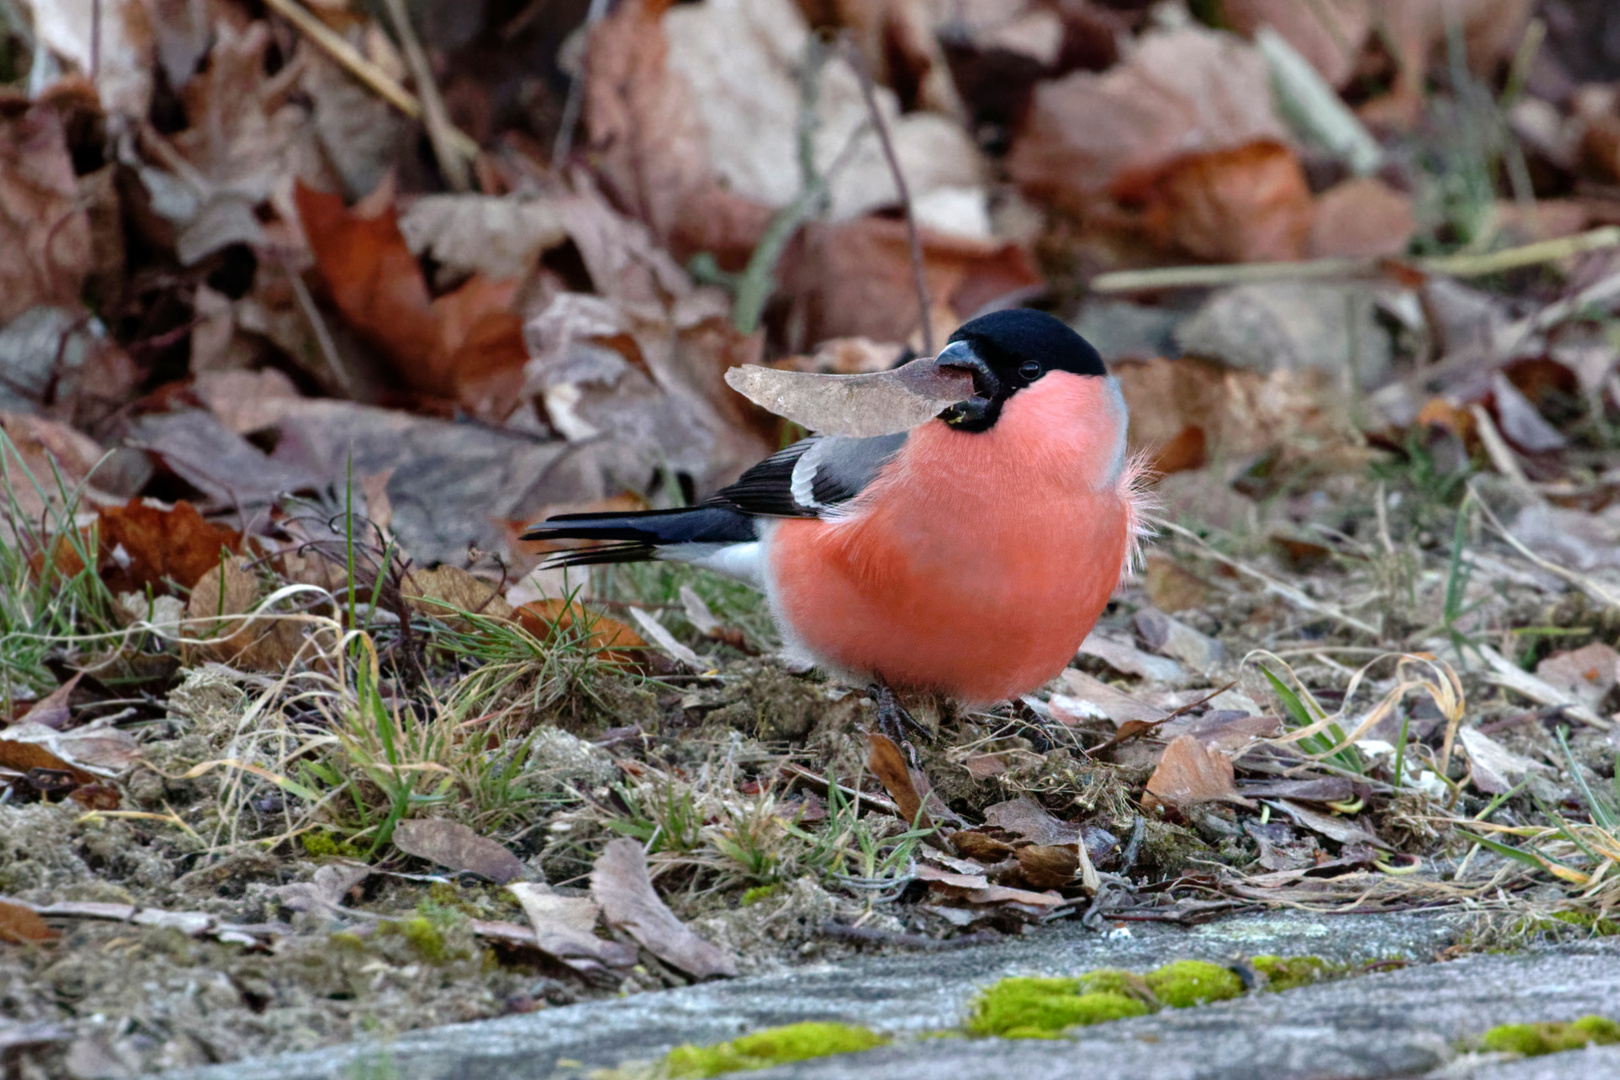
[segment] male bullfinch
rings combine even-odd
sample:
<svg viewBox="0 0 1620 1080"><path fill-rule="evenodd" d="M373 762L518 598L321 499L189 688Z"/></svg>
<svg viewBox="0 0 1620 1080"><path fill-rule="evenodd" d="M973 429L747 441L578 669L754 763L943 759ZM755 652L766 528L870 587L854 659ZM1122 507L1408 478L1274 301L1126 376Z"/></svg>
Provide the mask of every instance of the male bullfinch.
<svg viewBox="0 0 1620 1080"><path fill-rule="evenodd" d="M748 582L764 593L789 653L855 685L872 685L882 712L894 708L891 690L940 692L972 707L1018 697L1044 684L1066 667L1097 620L1136 549L1141 517L1140 467L1126 456L1127 411L1119 388L1090 344L1055 317L1029 310L1010 310L975 318L958 329L933 363L971 373L974 395L908 432L869 438L811 436L760 462L704 503L677 510L554 516L528 530L523 539L608 541L554 555L551 565L574 566L659 559L684 561Z"/></svg>

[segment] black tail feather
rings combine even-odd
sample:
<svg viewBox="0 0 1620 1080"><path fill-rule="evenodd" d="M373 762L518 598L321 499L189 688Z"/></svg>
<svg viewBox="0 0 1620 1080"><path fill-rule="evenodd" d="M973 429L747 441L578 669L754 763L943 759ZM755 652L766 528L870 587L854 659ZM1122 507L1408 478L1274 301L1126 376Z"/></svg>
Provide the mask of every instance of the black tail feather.
<svg viewBox="0 0 1620 1080"><path fill-rule="evenodd" d="M609 541L601 546L584 547L558 553L547 559L546 567L581 566L640 561L655 558L657 546L692 543L739 543L759 538L751 516L724 506L703 505L695 507L611 514L571 514L554 516L534 525L522 534L522 540L545 541L570 540Z"/></svg>

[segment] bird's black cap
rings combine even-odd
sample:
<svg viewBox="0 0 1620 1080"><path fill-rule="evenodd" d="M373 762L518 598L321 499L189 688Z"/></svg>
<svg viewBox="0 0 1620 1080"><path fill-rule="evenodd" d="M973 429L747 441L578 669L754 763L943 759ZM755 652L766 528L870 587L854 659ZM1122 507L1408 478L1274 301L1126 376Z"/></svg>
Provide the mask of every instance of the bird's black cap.
<svg viewBox="0 0 1620 1080"><path fill-rule="evenodd" d="M1097 349L1062 321L1041 311L1015 309L991 313L967 322L954 332L938 360L944 366L961 367L974 372L976 396L941 413L939 419L962 431L984 431L994 424L1007 398L1054 370L1089 376L1106 376L1107 372Z"/></svg>
<svg viewBox="0 0 1620 1080"><path fill-rule="evenodd" d="M1027 309L1012 309L988 314L965 323L951 335L950 342L967 341L976 353L994 368L1014 371L1028 361L1037 361L1047 370L1067 371L1075 374L1103 376L1107 373L1100 355L1093 346L1061 320L1044 312Z"/></svg>

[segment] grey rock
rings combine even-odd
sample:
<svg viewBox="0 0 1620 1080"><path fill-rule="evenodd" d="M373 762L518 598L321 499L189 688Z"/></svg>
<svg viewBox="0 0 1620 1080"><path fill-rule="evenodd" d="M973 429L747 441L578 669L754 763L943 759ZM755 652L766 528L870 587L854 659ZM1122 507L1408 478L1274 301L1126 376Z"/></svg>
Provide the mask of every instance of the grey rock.
<svg viewBox="0 0 1620 1080"><path fill-rule="evenodd" d="M1379 384L1390 369L1393 352L1392 340L1377 318L1378 291L1363 285L1294 282L1236 286L1217 292L1175 331L1184 352L1262 371L1316 369L1339 373L1351 367L1363 387Z"/></svg>
<svg viewBox="0 0 1620 1080"><path fill-rule="evenodd" d="M1583 1049L1525 1059L1499 1060L1499 1055L1483 1055L1478 1059L1460 1059L1445 1069L1433 1073L1425 1080L1595 1080L1599 1078L1620 1076L1620 1046L1590 1046Z"/></svg>
<svg viewBox="0 0 1620 1080"><path fill-rule="evenodd" d="M1066 922L1005 943L944 953L875 956L605 1002L564 1007L524 1016L404 1034L385 1044L373 1042L170 1074L188 1080L341 1080L385 1062L401 1080L462 1080L583 1077L595 1069L657 1058L677 1044L721 1042L761 1028L809 1020L839 1020L900 1036L903 1042L859 1059L875 1080L929 1073L930 1080L954 1076L1071 1075L1078 1061L1095 1077L1161 1076L1305 1076L1302 1067L1338 1059L1374 1061L1376 1069L1312 1075L1377 1076L1420 1073L1444 1061L1444 1045L1418 1023L1387 1046L1375 1023L1408 1011L1400 1002L1370 1018L1366 994L1353 994L1340 1030L1332 1007L1314 999L1298 1007L1299 995L1339 990L1385 976L1242 1000L1095 1029L1084 1040L1034 1043L926 1039L908 1043L904 1038L956 1027L979 989L1009 974L1065 975L1108 965L1143 970L1183 957L1221 962L1253 954L1316 955L1334 961L1396 957L1425 961L1452 938L1452 928L1441 918L1420 915L1314 917L1276 914L1232 919L1191 928L1135 923L1098 935ZM1158 1070L1204 1068L1206 1042L1219 1036L1225 1061L1264 1051L1269 1070L1250 1074ZM755 1074L763 1076L849 1076L852 1058L838 1058ZM1332 1037L1341 1051L1315 1043Z"/></svg>

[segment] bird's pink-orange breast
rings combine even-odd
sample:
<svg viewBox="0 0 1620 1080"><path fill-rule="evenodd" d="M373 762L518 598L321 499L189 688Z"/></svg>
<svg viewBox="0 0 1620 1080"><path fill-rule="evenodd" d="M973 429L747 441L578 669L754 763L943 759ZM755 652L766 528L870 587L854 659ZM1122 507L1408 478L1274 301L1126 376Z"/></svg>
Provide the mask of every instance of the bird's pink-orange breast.
<svg viewBox="0 0 1620 1080"><path fill-rule="evenodd" d="M914 431L902 451L842 521L790 520L778 523L769 544L772 603L792 634L819 660L847 672L879 676L898 688L939 690L968 703L983 704L1029 692L1062 671L1094 624L1119 580L1134 526L1127 480L1121 479L1124 411L1111 380L1055 372L1009 398L997 423L984 433L959 432L935 420Z"/></svg>

